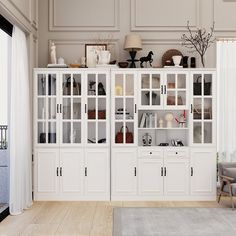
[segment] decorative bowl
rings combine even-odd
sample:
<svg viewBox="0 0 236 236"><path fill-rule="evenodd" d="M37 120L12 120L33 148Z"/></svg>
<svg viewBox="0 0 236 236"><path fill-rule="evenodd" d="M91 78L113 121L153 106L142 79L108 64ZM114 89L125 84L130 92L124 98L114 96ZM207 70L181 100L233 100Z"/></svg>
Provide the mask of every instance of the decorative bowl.
<svg viewBox="0 0 236 236"><path fill-rule="evenodd" d="M129 64L128 62L118 62L119 67L122 68L127 68Z"/></svg>

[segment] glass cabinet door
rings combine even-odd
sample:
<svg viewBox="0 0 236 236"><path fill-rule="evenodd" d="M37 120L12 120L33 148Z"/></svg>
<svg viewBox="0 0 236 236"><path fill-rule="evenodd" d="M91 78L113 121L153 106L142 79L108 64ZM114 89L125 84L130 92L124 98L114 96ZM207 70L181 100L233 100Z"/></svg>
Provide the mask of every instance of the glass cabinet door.
<svg viewBox="0 0 236 236"><path fill-rule="evenodd" d="M193 122L192 139L193 144L213 144L213 124L214 120L213 113L213 73L196 73L192 75L192 102L191 109Z"/></svg>
<svg viewBox="0 0 236 236"><path fill-rule="evenodd" d="M113 84L112 87L112 96L113 102L112 106L113 118L114 119L113 124L113 129L112 133L113 135L112 139L112 143L117 144L134 144L136 139L135 129L136 115L136 106L135 93L136 95L135 86L135 78L134 74L130 73L114 73L112 77Z"/></svg>
<svg viewBox="0 0 236 236"><path fill-rule="evenodd" d="M73 145L71 144L77 145L82 143L82 113L81 115L82 108L82 73L63 73L61 80L62 95L62 99L60 107L60 112L62 113L61 142L63 144L68 144Z"/></svg>
<svg viewBox="0 0 236 236"><path fill-rule="evenodd" d="M109 142L109 93L108 74L101 72L95 72L91 73L87 73L86 76L87 85L86 86L87 93L86 100L86 109L85 107L86 113L86 143L89 145L95 145L93 144L102 145L107 145Z"/></svg>
<svg viewBox="0 0 236 236"><path fill-rule="evenodd" d="M37 97L36 98L37 110L36 108L37 128L37 144L58 144L58 128L57 115L59 107L58 108L57 93L57 82L58 78L56 73L37 73L36 76L37 81L36 86Z"/></svg>
<svg viewBox="0 0 236 236"><path fill-rule="evenodd" d="M141 73L140 75L141 91L140 89L141 95L141 102L140 106L144 108L146 107L147 108L153 107L157 108L161 106L162 104L162 98L163 88L161 84L161 74L159 73Z"/></svg>
<svg viewBox="0 0 236 236"><path fill-rule="evenodd" d="M177 73L173 72L174 73L166 73L166 83L164 86L165 102L165 108L183 109L187 109L188 107L188 86L187 73L180 73L182 72Z"/></svg>

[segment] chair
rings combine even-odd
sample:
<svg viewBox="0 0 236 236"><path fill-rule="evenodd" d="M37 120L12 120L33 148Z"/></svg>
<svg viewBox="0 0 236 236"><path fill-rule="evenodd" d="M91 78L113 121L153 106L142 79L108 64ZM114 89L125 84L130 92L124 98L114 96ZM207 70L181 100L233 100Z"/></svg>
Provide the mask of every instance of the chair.
<svg viewBox="0 0 236 236"><path fill-rule="evenodd" d="M230 196L231 200L232 208L234 209L233 195L234 196L236 196L236 162L223 162L218 164L218 169L220 184L220 188L218 200L218 204L220 201L222 193L223 194Z"/></svg>

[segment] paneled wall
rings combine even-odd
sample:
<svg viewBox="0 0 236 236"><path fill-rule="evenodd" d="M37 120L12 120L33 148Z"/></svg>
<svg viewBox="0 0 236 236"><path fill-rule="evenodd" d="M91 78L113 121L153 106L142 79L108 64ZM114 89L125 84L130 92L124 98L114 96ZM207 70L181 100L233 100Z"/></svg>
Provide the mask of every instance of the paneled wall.
<svg viewBox="0 0 236 236"><path fill-rule="evenodd" d="M204 27L208 29L215 20L215 37L231 37L236 36L236 0L150 0L82 0L39 0L39 67L45 67L48 62L48 54L50 42L54 41L57 47L57 56L64 57L67 63L71 63L75 61L80 61L81 56L84 56L85 52L84 45L87 43L109 42L109 47L112 53L112 58L121 61L128 58L128 53L123 50L124 36L130 32L140 34L143 41L143 50L138 53L137 58L147 54L150 49L154 52L154 65L160 65L162 56L165 51L172 48L179 49L184 55L194 55L181 46L181 36L186 30L187 21L189 21L192 28ZM214 44L209 50L206 56L206 65L210 67L215 67L215 60L216 48Z"/></svg>

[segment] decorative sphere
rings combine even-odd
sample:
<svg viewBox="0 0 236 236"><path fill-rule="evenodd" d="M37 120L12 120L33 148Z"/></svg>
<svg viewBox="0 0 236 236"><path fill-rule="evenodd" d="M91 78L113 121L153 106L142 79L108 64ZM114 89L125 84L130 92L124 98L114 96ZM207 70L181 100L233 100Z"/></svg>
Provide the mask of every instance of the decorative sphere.
<svg viewBox="0 0 236 236"><path fill-rule="evenodd" d="M169 122L173 121L174 117L173 113L169 112L170 113L166 113L165 115L165 119L168 123Z"/></svg>

